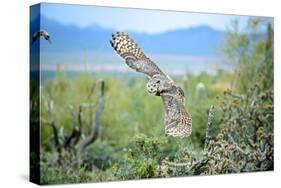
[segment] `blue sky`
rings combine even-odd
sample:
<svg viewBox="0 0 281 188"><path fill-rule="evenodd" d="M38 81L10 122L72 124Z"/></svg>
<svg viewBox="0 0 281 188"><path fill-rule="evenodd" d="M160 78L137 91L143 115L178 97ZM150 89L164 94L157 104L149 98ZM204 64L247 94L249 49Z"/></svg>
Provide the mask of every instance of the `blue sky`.
<svg viewBox="0 0 281 188"><path fill-rule="evenodd" d="M137 9L117 8L90 6L75 5L53 4L42 4L41 9L41 14L46 17L55 20L64 24L73 24L80 27L86 27L95 24L105 28L112 28L118 30L140 32L151 33L149 34L165 32L165 31L197 26L202 25L208 25L215 29L223 30L230 25L232 19L238 19L242 27L247 25L248 16L223 15L217 14L195 13L186 12L166 11Z"/></svg>

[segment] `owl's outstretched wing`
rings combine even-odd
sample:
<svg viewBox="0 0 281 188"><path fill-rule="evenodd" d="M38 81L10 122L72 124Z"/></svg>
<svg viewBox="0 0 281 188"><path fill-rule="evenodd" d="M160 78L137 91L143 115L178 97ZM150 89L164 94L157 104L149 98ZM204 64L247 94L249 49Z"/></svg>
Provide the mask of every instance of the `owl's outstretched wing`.
<svg viewBox="0 0 281 188"><path fill-rule="evenodd" d="M156 74L160 74L165 75L157 65L144 54L140 48L126 33L122 32L117 32L116 34L112 34L112 40L110 40L111 45L114 49L121 57L125 59L126 64L131 68L139 72L146 74L151 77Z"/></svg>
<svg viewBox="0 0 281 188"><path fill-rule="evenodd" d="M192 131L192 119L189 113L185 110L184 99L184 94L183 90L179 87L177 86L173 86L173 87L169 92L161 94L162 99L165 109L165 131L166 135L176 137L187 137L191 135Z"/></svg>
<svg viewBox="0 0 281 188"><path fill-rule="evenodd" d="M115 50L121 57L125 59L126 64L131 68L139 72L145 73L152 78L155 75L163 75L163 80L169 79L168 80L169 89L160 93L164 104L165 110L165 129L166 135L177 137L187 137L191 135L192 129L192 122L191 117L186 111L184 105L184 94L183 90L179 87L173 84L173 82L168 76L164 74L156 64L146 56L134 41L126 34L122 32L118 32L112 35L112 39L110 42L112 46Z"/></svg>
<svg viewBox="0 0 281 188"><path fill-rule="evenodd" d="M32 44L36 41L37 41L40 36L43 36L45 39L46 40L51 44L50 36L48 32L44 30L40 30L40 31L35 32L32 37Z"/></svg>

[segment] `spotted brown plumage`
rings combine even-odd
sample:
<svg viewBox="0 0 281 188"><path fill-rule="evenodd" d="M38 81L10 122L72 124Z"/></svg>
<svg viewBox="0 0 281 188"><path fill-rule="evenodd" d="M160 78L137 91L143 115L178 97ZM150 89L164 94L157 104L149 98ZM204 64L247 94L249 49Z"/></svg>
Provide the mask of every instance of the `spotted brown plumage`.
<svg viewBox="0 0 281 188"><path fill-rule="evenodd" d="M185 110L184 93L182 89L179 86L175 85L174 81L167 75L149 58L143 53L141 49L126 33L122 32L118 32L112 35L112 39L110 41L111 45L116 52L124 59L126 64L131 68L138 72L146 74L149 78L147 85L147 90L148 92L157 96L161 96L164 105L165 111L165 131L166 135L176 137L187 137L191 135L192 129L192 120L190 114Z"/></svg>
<svg viewBox="0 0 281 188"><path fill-rule="evenodd" d="M136 71L144 73L151 77L156 74L160 74L164 75L164 74L156 64L147 57L133 40L125 33L121 32L117 32L117 33L112 35L112 40L110 40L111 45L122 58L124 58L127 65Z"/></svg>

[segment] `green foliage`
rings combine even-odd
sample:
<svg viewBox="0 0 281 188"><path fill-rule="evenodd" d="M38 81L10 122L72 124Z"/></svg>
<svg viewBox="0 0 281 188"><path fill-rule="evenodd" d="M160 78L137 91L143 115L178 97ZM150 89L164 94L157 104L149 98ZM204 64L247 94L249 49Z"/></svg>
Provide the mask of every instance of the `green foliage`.
<svg viewBox="0 0 281 188"><path fill-rule="evenodd" d="M62 72L58 72L56 77L43 84L41 88L40 112L42 120L51 121L56 121L61 142L65 139L62 135L70 135L73 128L79 121L76 117L81 104L97 104L97 99L91 95L97 91L93 86L99 79L103 79L105 84L105 106L101 118L101 128L99 138L80 155L76 155L75 148L65 150L59 155L54 145L54 137L51 126L41 125L41 182L45 184L119 180L196 175L244 172L267 170L273 170L273 66L273 32L271 23L266 20L250 20L247 32L241 31L237 22L234 22L234 27L227 34L224 50L228 58L236 68L236 73L219 70L216 75L210 75L206 73L195 75L187 73L184 77L173 77L176 83L184 89L187 111L191 114L193 123L192 135L188 138L183 139L164 137L164 116L163 105L160 97L152 96L145 91L147 81L142 77L121 76L80 74L70 79ZM212 137L208 147L204 148L207 121L210 105L215 105L215 115L212 128ZM92 113L94 109L85 107L82 114L82 122L84 126L82 136L91 130ZM258 32L260 26L266 26L266 37L260 37Z"/></svg>
<svg viewBox="0 0 281 188"><path fill-rule="evenodd" d="M247 93L245 96L234 95L231 91L226 91L221 105L222 115L221 123L223 128L214 140L211 141L207 148L197 155L185 148L179 150L179 154L173 162L164 160L160 167L161 176L170 177L168 176L191 175L216 174L260 171L273 170L273 95L272 91L261 91L259 85L254 85Z"/></svg>
<svg viewBox="0 0 281 188"><path fill-rule="evenodd" d="M44 163L42 163L41 166L41 181L40 179L41 184L62 184L77 183L81 183L90 182L91 178L88 172L83 168L65 168L57 166L48 166Z"/></svg>
<svg viewBox="0 0 281 188"><path fill-rule="evenodd" d="M31 121L35 122L38 121L39 113L39 109L40 105L39 100L40 102L39 95L39 85L36 81L32 80L30 80L30 112L31 118L30 116Z"/></svg>
<svg viewBox="0 0 281 188"><path fill-rule="evenodd" d="M205 73L201 73L201 74L197 76L187 74L186 77L181 80L176 80L180 85L184 86L186 108L189 113L190 113L192 117L193 125L191 139L193 145L197 148L203 148L205 139L205 130L208 117L208 112L211 105L217 106L218 102L217 97L221 95L226 88L227 90L227 86L221 84L222 77L216 77L209 75ZM204 89L198 92L198 84L204 84ZM217 124L219 120L220 115L218 113L215 117L214 123ZM213 128L213 134L217 134L218 130L218 126ZM220 84L220 88L213 87L217 84ZM186 87L188 84L188 88Z"/></svg>
<svg viewBox="0 0 281 188"><path fill-rule="evenodd" d="M113 167L114 172L114 176L115 176L119 179L134 179L149 178L158 177L157 166L159 162L163 157L164 151L164 145L168 143L166 138L157 138L153 137L153 138L147 136L143 134L139 134L134 137L130 146L124 149L124 155L122 160Z"/></svg>
<svg viewBox="0 0 281 188"><path fill-rule="evenodd" d="M53 136L50 126L43 126L41 131L45 131L42 139L42 155L46 157L42 158L42 182L47 183L79 182L83 180L90 181L101 181L180 176L193 175L227 173L262 170L269 170L273 168L273 145L272 141L273 133L273 95L272 90L264 91L258 84L243 95L235 95L229 90L224 92L220 108L218 104L218 97L222 91L215 90L211 87L221 79L205 75L198 76L190 76L188 80L177 80L181 85L187 83L191 89L186 93L187 107L193 118L193 133L190 139L180 139L163 137L164 130L162 104L151 96L147 95L143 89L145 82L141 81L133 85L109 78L105 79L106 86L105 93L106 100L105 109L102 118L100 138L86 150L80 159L67 157L67 153L63 154L63 166L57 164L58 156L50 153L56 153L53 147ZM49 82L59 83L68 86L60 93L55 89L56 98L51 98L54 102L52 114L48 113L48 105L43 105L42 117L48 119L57 118L61 125L65 125L66 129L61 131L70 133L67 125L72 126L71 112L68 116L65 110L66 103L77 107L79 101L85 99L89 92L86 88L83 93L70 91L81 89L81 82L89 84L87 88L95 81L91 78L82 75L71 81L59 77ZM211 140L208 150L203 150L209 106L216 104L215 117L212 131L214 136L220 133L216 139ZM204 81L207 95L201 104L192 99L196 97L196 84ZM86 111L83 115L86 126L91 126L87 124L89 115ZM147 111L140 110L138 105L142 108ZM157 117L149 114L159 114Z"/></svg>
<svg viewBox="0 0 281 188"><path fill-rule="evenodd" d="M232 83L232 89L237 89L238 92L246 92L249 88L249 86L254 84L255 82L259 81L261 85L264 89L273 88L273 33L272 24L269 20L265 19L255 18L250 18L249 21L248 27L243 30L239 29L239 24L237 20L233 21L232 27L226 34L225 44L223 46L223 50L227 57L229 63L231 63L236 69L235 74L236 78ZM266 27L266 37L261 31Z"/></svg>

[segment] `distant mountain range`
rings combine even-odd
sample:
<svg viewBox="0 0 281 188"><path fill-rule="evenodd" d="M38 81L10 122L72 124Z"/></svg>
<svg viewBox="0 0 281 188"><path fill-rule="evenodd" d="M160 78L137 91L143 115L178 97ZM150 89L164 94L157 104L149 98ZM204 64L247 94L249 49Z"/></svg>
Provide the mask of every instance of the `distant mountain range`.
<svg viewBox="0 0 281 188"><path fill-rule="evenodd" d="M216 30L206 25L201 26L168 31L163 33L155 34L138 33L134 32L128 32L131 37L139 44L146 53L163 54L188 55L197 56L209 56L213 54L221 44L224 37L224 31ZM46 30L50 33L52 44L50 45L45 41L41 43L41 52L60 52L64 53L73 52L89 51L106 52L111 52L112 50L109 42L112 33L116 32L116 30L107 28L103 28L97 25L93 25L83 28L78 27L74 25L65 25L45 17L41 17L41 28ZM36 28L32 26L32 24L37 23L39 18L36 19L31 23L31 34L36 32Z"/></svg>

